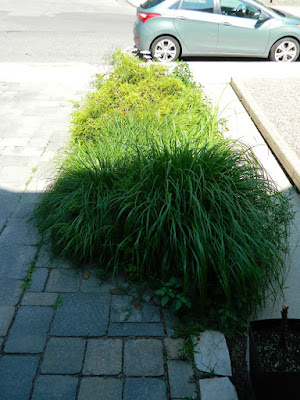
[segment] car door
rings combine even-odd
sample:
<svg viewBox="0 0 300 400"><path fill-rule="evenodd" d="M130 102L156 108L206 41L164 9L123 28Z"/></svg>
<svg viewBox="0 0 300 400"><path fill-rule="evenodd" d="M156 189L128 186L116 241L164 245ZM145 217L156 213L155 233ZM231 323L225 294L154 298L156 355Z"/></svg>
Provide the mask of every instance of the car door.
<svg viewBox="0 0 300 400"><path fill-rule="evenodd" d="M269 42L270 30L270 21L266 15L264 21L263 21L261 9L243 0L219 0L221 13L220 17L219 34L217 47L217 51L219 54L244 55L254 55L256 56L263 55Z"/></svg>
<svg viewBox="0 0 300 400"><path fill-rule="evenodd" d="M180 38L191 54L207 54L216 52L218 34L218 23L216 19L216 15L214 13L214 0L182 0L177 10L175 10L174 20L174 24Z"/></svg>

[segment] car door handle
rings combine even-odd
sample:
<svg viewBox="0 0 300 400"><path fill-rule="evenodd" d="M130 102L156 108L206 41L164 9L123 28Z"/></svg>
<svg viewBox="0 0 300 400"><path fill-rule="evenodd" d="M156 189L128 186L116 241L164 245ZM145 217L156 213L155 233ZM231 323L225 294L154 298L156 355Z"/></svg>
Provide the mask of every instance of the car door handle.
<svg viewBox="0 0 300 400"><path fill-rule="evenodd" d="M224 22L223 25L226 26L231 26L233 25L227 22Z"/></svg>
<svg viewBox="0 0 300 400"><path fill-rule="evenodd" d="M186 20L186 17L182 16L177 16L176 19L182 20Z"/></svg>

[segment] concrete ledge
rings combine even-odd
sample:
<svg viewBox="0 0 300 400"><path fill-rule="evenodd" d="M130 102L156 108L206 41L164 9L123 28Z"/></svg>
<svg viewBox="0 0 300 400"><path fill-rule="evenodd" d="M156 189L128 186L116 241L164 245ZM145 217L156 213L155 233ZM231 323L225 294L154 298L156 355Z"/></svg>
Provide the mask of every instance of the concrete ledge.
<svg viewBox="0 0 300 400"><path fill-rule="evenodd" d="M270 147L273 151L291 179L300 191L300 160L294 151L290 147L284 138L279 133L275 125L271 123L265 114L261 110L259 106L244 85L242 79L236 78L232 78L231 85L238 97L242 102L245 108L259 130Z"/></svg>

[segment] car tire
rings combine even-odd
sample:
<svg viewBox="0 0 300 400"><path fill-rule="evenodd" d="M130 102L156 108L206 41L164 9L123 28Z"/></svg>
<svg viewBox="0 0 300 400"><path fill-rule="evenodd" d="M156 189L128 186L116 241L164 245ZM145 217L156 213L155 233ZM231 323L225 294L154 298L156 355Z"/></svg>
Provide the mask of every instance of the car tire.
<svg viewBox="0 0 300 400"><path fill-rule="evenodd" d="M179 42L174 38L170 36L165 35L165 36L158 37L152 44L151 47L151 54L153 59L163 62L169 62L176 61L178 58L181 52L181 50Z"/></svg>
<svg viewBox="0 0 300 400"><path fill-rule="evenodd" d="M269 57L271 61L282 62L293 62L297 60L299 56L300 48L299 42L295 39L293 38L287 37L277 41L271 48Z"/></svg>

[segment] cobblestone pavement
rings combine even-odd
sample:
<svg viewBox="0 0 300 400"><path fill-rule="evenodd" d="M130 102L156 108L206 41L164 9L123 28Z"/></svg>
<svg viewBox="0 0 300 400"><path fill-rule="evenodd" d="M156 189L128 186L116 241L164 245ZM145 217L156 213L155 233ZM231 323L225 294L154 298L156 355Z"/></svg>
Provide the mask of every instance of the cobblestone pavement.
<svg viewBox="0 0 300 400"><path fill-rule="evenodd" d="M36 247L39 239L35 232L28 229L27 218L33 208L39 192L45 187L54 172L49 163L60 147L65 143L69 117L72 107L68 100L79 98L86 90L86 85L69 85L62 80L48 84L41 82L5 82L0 84L0 174L1 178L0 191L0 366L0 400L145 400L168 400L199 396L199 387L193 378L194 370L190 364L177 359L179 343L170 338L176 318L156 304L149 293L144 292L142 302L139 293L123 281L100 281L91 268L76 270L65 262L51 262L46 249Z"/></svg>

